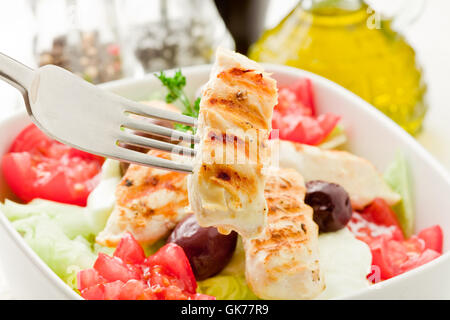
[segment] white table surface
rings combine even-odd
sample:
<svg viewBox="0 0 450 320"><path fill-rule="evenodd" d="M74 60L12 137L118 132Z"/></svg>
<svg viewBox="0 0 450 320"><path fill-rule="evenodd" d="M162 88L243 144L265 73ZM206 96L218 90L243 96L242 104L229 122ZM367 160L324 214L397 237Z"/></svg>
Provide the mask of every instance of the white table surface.
<svg viewBox="0 0 450 320"><path fill-rule="evenodd" d="M428 97L430 108L425 121L424 130L417 139L450 171L450 21L447 16L450 11L450 0L426 0L426 7L420 18L411 26L404 30L405 35L416 50L419 60L424 67L426 80L429 87ZM2 0L0 4L0 52L6 53L26 63L32 64L32 56L30 48L33 27L30 14L26 6L26 0ZM21 97L15 90L4 83L0 81L0 95L2 102L0 109L0 120L20 109ZM272 1L267 19L267 26L272 26L296 4L297 0ZM0 298L12 298L8 293L8 288L5 282L6 275L0 273ZM371 0L375 2L379 0Z"/></svg>

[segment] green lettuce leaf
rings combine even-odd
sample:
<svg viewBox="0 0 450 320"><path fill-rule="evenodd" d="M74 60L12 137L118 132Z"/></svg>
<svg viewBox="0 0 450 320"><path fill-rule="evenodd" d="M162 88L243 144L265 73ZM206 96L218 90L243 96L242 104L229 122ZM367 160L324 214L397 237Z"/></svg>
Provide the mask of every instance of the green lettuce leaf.
<svg viewBox="0 0 450 320"><path fill-rule="evenodd" d="M401 201L393 207L393 208L397 215L399 222L406 237L410 237L413 233L414 229L414 216L413 201L411 189L411 182L409 168L405 155L401 152L397 152L394 162L387 169L384 174L384 179L389 186L402 197Z"/></svg>
<svg viewBox="0 0 450 320"><path fill-rule="evenodd" d="M114 193L116 187L120 180L120 173L119 162L112 160L106 160L102 168L100 183L89 196L86 207L74 206L41 199L36 199L25 205L6 200L4 204L0 204L0 210L11 222L13 226L23 237L28 244L49 267L64 281L72 288L76 289L76 273L80 270L92 267L100 251L111 254L114 249L102 247L95 243L95 236L104 228L115 203Z"/></svg>
<svg viewBox="0 0 450 320"><path fill-rule="evenodd" d="M247 284L244 276L219 275L214 277L198 282L198 292L216 297L216 299L221 300L255 300L259 298L250 290Z"/></svg>
<svg viewBox="0 0 450 320"><path fill-rule="evenodd" d="M201 293L213 296L220 300L254 300L258 298L251 290L248 286L245 279L245 254L242 240L240 236L239 236L236 248L232 259L219 275L210 278L202 281L198 282L198 291Z"/></svg>
<svg viewBox="0 0 450 320"><path fill-rule="evenodd" d="M73 278L74 266L83 269L92 267L97 257L93 250L91 242L82 236L77 236L71 239L67 236L57 223L48 216L44 214L38 214L11 222L14 227L23 237L26 242L51 269L64 281L73 287Z"/></svg>

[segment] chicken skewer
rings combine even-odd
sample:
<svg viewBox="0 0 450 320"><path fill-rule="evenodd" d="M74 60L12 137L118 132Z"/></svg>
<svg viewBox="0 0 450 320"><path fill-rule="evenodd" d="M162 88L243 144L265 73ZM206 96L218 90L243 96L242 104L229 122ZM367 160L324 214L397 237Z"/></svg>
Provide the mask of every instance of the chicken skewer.
<svg viewBox="0 0 450 320"><path fill-rule="evenodd" d="M265 178L264 171L265 165L269 158L267 144L270 131L273 108L277 103L277 92L276 83L258 64L239 54L220 48L209 81L204 88L201 101L197 132L200 138L194 163L193 173L189 178L189 201L200 225L204 227L215 226L224 233L234 230L245 236L255 236L264 229L267 213L267 208L264 193Z"/></svg>
<svg viewBox="0 0 450 320"><path fill-rule="evenodd" d="M265 195L269 209L267 226L260 236L250 239L243 238L246 257L246 281L257 296L264 299L312 299L321 293L325 287L323 278L319 263L318 239L319 233L318 227L313 220L313 210L303 202L306 190L303 178L299 173L292 169L269 168L268 173Z"/></svg>

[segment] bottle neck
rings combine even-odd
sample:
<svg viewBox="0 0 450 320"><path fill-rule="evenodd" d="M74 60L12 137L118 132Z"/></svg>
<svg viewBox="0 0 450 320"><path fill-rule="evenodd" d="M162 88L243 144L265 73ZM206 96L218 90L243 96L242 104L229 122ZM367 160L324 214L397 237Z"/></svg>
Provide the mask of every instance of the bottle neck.
<svg viewBox="0 0 450 320"><path fill-rule="evenodd" d="M300 6L303 10L312 12L317 13L315 12L327 13L325 12L347 11L345 12L353 11L357 11L361 9L365 4L363 0L300 0Z"/></svg>
<svg viewBox="0 0 450 320"><path fill-rule="evenodd" d="M290 16L297 20L310 24L321 25L325 27L346 27L350 25L359 25L367 22L369 16L368 11L369 8L364 0L301 0Z"/></svg>

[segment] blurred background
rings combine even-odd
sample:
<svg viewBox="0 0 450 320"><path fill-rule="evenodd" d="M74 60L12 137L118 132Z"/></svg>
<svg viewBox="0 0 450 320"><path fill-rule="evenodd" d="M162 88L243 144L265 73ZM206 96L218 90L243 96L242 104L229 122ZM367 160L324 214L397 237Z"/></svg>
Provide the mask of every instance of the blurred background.
<svg viewBox="0 0 450 320"><path fill-rule="evenodd" d="M34 67L51 63L64 67L95 84L127 77L140 77L150 72L164 69L212 62L214 49L219 45L237 50L258 61L285 64L315 72L335 81L356 93L384 112L411 134L450 169L450 87L450 40L450 21L447 17L450 10L450 1L443 0L240 0L1 0L0 5L0 51ZM1 108L0 119L21 109L21 98L15 90L4 83L0 83Z"/></svg>

